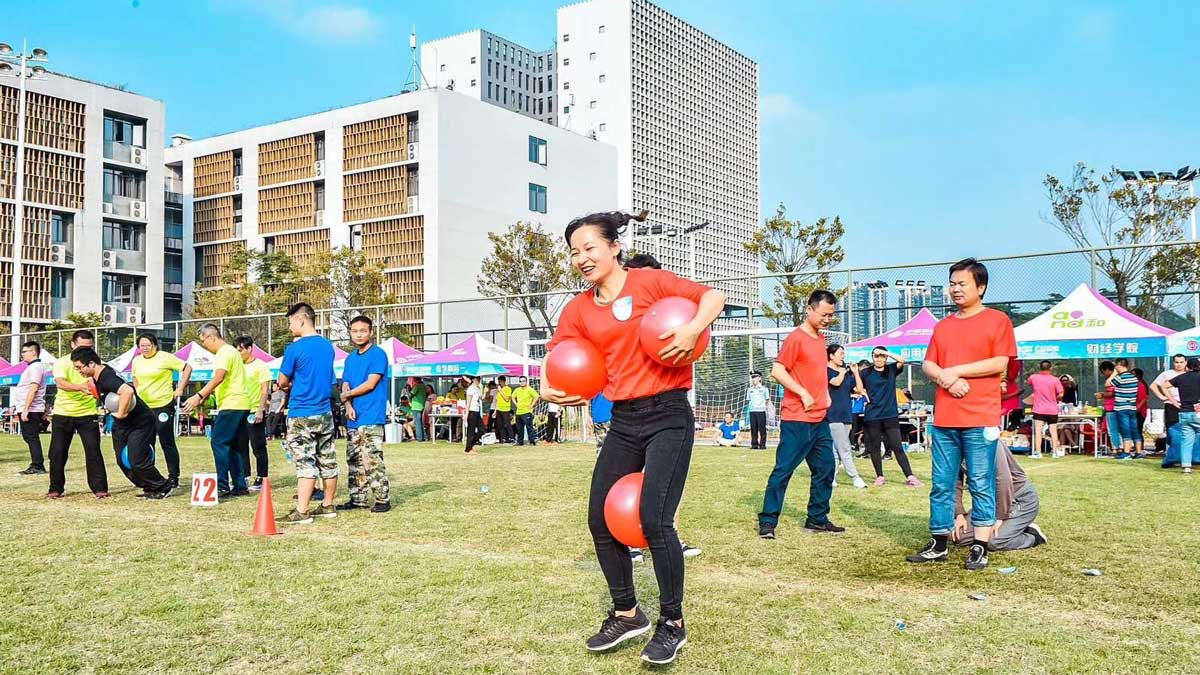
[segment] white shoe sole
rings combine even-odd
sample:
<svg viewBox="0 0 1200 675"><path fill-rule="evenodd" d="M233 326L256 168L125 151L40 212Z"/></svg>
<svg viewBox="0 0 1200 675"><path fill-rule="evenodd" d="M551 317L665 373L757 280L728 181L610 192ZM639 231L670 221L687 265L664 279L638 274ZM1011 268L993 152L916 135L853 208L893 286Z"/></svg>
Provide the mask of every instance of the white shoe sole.
<svg viewBox="0 0 1200 675"><path fill-rule="evenodd" d="M687 638L683 638L679 643L670 658L662 660L654 660L648 657L644 654L640 655L642 660L655 665L663 665L671 663L677 659L679 652L687 642Z"/></svg>
<svg viewBox="0 0 1200 675"><path fill-rule="evenodd" d="M588 651L601 652L610 650L624 642L644 634L650 630L653 624L649 623L641 628L628 632L615 641L607 645L596 647L587 647Z"/></svg>
<svg viewBox="0 0 1200 675"><path fill-rule="evenodd" d="M683 555L684 558L692 558L700 556L702 553L702 549L691 549L684 552Z"/></svg>

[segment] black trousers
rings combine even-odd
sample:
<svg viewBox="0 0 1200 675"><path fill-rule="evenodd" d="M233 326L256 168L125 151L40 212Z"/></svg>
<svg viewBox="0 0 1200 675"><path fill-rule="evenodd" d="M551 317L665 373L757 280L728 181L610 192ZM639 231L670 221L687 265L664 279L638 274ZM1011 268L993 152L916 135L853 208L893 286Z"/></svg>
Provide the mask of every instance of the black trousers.
<svg viewBox="0 0 1200 675"><path fill-rule="evenodd" d="M246 425L250 448L252 449L256 466L258 478L265 478L269 476L268 469L268 447L266 437L266 421L261 421ZM245 470L250 472L250 466L247 458Z"/></svg>
<svg viewBox="0 0 1200 675"><path fill-rule="evenodd" d="M115 420L111 438L118 465L131 483L147 492L158 492L166 490L170 483L155 467L153 453L154 441L157 431L156 420L151 419L139 424L131 424L124 420ZM128 466L122 461L123 455L128 461Z"/></svg>
<svg viewBox="0 0 1200 675"><path fill-rule="evenodd" d="M765 449L766 445L767 420L765 411L752 411L749 413L751 428L751 447Z"/></svg>
<svg viewBox="0 0 1200 675"><path fill-rule="evenodd" d="M482 415L478 412L470 411L467 415L465 435L465 452L471 451L474 446L478 445L484 431L482 419Z"/></svg>
<svg viewBox="0 0 1200 675"><path fill-rule="evenodd" d="M155 419L157 437L168 469L168 479L177 481L180 474L180 457L176 441L175 416L175 407L173 403L164 406L152 409ZM166 418L162 419L165 413Z"/></svg>
<svg viewBox="0 0 1200 675"><path fill-rule="evenodd" d="M511 411L497 411L496 415L497 419L496 434L500 442L514 442L514 431Z"/></svg>
<svg viewBox="0 0 1200 675"><path fill-rule="evenodd" d="M559 443L559 413L548 412L545 425L545 441L551 443Z"/></svg>
<svg viewBox="0 0 1200 675"><path fill-rule="evenodd" d="M49 452L50 492L62 493L65 489L65 468L74 434L78 434L83 445L88 486L93 493L108 492L107 476L101 449L101 437L99 424L95 415L72 417L56 414L51 417L51 438Z"/></svg>
<svg viewBox="0 0 1200 675"><path fill-rule="evenodd" d="M631 560L627 546L616 540L609 531L604 517L604 502L613 484L626 475L640 471L644 473L640 510L642 529L650 547L659 590L661 616L669 620L681 619L684 584L684 563L679 537L673 525L673 518L682 496L690 463L694 438L694 418L684 390L675 390L648 397L614 403L611 425L597 458L590 488L588 522L600 566L606 579L615 609L619 611L632 609L637 604Z"/></svg>
<svg viewBox="0 0 1200 675"><path fill-rule="evenodd" d="M863 442L862 435L864 431L864 415L860 413L854 415L853 418L850 434L852 448L857 449L859 444Z"/></svg>
<svg viewBox="0 0 1200 675"><path fill-rule="evenodd" d="M516 415L516 441L517 445L522 445L527 442L531 445L536 445L536 431L534 426L532 413L525 413Z"/></svg>
<svg viewBox="0 0 1200 675"><path fill-rule="evenodd" d="M28 412L28 421L20 422L20 431L22 438L27 445L31 458L30 467L45 470L45 463L40 435L45 416L45 412Z"/></svg>
<svg viewBox="0 0 1200 675"><path fill-rule="evenodd" d="M912 475L911 466L902 445L898 418L882 420L873 420L865 421L865 440L877 478L883 475L882 461L880 448L882 443L886 445L887 451L894 456L898 464L906 477Z"/></svg>

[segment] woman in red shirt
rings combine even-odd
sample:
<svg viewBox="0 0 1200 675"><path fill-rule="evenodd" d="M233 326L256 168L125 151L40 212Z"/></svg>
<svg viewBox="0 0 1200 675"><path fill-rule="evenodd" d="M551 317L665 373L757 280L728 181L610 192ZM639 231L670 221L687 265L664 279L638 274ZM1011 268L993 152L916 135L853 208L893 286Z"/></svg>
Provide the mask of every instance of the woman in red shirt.
<svg viewBox="0 0 1200 675"><path fill-rule="evenodd" d="M571 221L564 232L571 251L571 263L592 286L566 304L548 348L550 352L566 338L581 338L591 342L603 353L608 381L603 393L613 404L611 425L594 468L590 489L588 521L599 563L607 581L614 605L598 632L587 641L588 650L602 651L650 630L650 621L637 605L629 549L610 534L604 518L604 503L611 486L623 476L640 471L644 473L641 501L641 527L651 549L659 588L661 612L655 631L641 658L655 664L672 662L686 641L682 610L684 572L683 555L672 520L683 491L694 441L694 417L686 394L692 386L692 367L667 367L648 357L639 344L638 329L642 316L655 301L679 295L698 303L698 312L693 321L663 335L672 341L659 353L665 359L690 357L699 336L724 309L724 293L679 277L667 270L623 269L620 236L634 216L621 212L591 214ZM567 406L581 406L587 401L555 389L543 379L541 399Z"/></svg>

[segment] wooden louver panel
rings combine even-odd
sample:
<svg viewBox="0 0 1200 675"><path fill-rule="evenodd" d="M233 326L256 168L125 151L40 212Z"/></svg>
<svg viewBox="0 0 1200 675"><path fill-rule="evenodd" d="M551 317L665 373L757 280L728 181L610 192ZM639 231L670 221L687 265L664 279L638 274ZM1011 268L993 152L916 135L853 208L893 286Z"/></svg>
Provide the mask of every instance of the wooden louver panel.
<svg viewBox="0 0 1200 675"><path fill-rule="evenodd" d="M361 122L344 127L343 136L343 170L348 171L401 162L407 160L407 115L400 114L383 118Z"/></svg>
<svg viewBox="0 0 1200 675"><path fill-rule="evenodd" d="M22 313L25 318L34 319L50 319L51 297L51 268L47 266L25 263L22 267Z"/></svg>
<svg viewBox="0 0 1200 675"><path fill-rule="evenodd" d="M25 151L25 199L30 202L76 209L83 208L84 176L84 160L80 158L27 147Z"/></svg>
<svg viewBox="0 0 1200 675"><path fill-rule="evenodd" d="M12 258L14 240L15 208L14 204L0 202L0 257L7 258Z"/></svg>
<svg viewBox="0 0 1200 675"><path fill-rule="evenodd" d="M274 249L285 253L294 260L298 267L305 265L313 255L319 252L330 251L329 228L316 229L279 235L272 238Z"/></svg>
<svg viewBox="0 0 1200 675"><path fill-rule="evenodd" d="M410 216L382 221L366 223L361 226L361 240L363 253L367 261L384 269L422 266L424 258L424 227L423 216Z"/></svg>
<svg viewBox="0 0 1200 675"><path fill-rule="evenodd" d="M394 166L386 168L348 175L344 176L344 222L350 223L358 221L402 215L406 212L407 182L407 166Z"/></svg>
<svg viewBox="0 0 1200 675"><path fill-rule="evenodd" d="M17 126L19 114L18 88L0 85L0 139L6 139L14 141L17 139Z"/></svg>
<svg viewBox="0 0 1200 675"><path fill-rule="evenodd" d="M23 232L22 255L25 260L49 262L52 232L52 220L53 212L48 209L33 207L25 207L22 225Z"/></svg>
<svg viewBox="0 0 1200 675"><path fill-rule="evenodd" d="M0 198L11 199L15 199L16 163L16 146L3 143L0 143Z"/></svg>
<svg viewBox="0 0 1200 675"><path fill-rule="evenodd" d="M212 199L199 200L194 202L193 229L193 238L195 243L202 243L234 238L234 201L232 196L225 196Z"/></svg>
<svg viewBox="0 0 1200 675"><path fill-rule="evenodd" d="M193 194L196 199L218 194L230 193L234 191L234 152L230 150L194 158L194 169Z"/></svg>
<svg viewBox="0 0 1200 675"><path fill-rule="evenodd" d="M208 245L202 247L202 279L197 285L202 288L208 288L221 285L223 273L235 283L241 283L245 278L245 270L236 270L230 269L230 261L235 249L244 248L244 242L238 241Z"/></svg>
<svg viewBox="0 0 1200 675"><path fill-rule="evenodd" d="M316 156L315 135L310 133L260 144L258 164L259 170L259 186L266 186L293 181L315 178L315 160Z"/></svg>
<svg viewBox="0 0 1200 675"><path fill-rule="evenodd" d="M315 183L300 183L291 185L259 191L259 212L258 221L260 234L267 234L293 230L306 229L315 227Z"/></svg>
<svg viewBox="0 0 1200 675"><path fill-rule="evenodd" d="M84 150L85 138L85 104L34 92L27 92L26 107L26 143L82 154Z"/></svg>

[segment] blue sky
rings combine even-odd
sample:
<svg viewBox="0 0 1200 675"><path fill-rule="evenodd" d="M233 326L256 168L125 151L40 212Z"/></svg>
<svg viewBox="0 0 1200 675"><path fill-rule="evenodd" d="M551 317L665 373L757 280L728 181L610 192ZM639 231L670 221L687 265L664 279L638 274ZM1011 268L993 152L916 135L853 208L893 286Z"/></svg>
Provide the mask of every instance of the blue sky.
<svg viewBox="0 0 1200 675"><path fill-rule="evenodd" d="M839 214L846 223L847 263L866 265L1067 248L1070 243L1038 218L1046 205L1040 181L1047 172L1066 174L1074 162L1167 170L1200 162L1200 91L1195 86L1195 29L1200 23L1200 3L966 2L729 2L725 0L661 0L664 7L759 62L762 94L762 204L766 216L782 201L794 218ZM23 36L50 51L52 69L132 89L166 101L169 131L201 137L383 96L400 90L408 72L408 32L413 23L424 40L482 27L536 48L553 40L556 1L404 3L312 0L168 2L162 0L67 2L8 0L0 40L18 43Z"/></svg>

